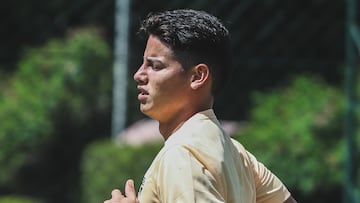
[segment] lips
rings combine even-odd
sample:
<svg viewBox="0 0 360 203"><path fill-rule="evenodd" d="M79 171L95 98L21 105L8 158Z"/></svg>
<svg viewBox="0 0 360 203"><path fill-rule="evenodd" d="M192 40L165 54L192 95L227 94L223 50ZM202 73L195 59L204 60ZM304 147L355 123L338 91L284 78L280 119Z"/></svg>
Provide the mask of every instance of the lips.
<svg viewBox="0 0 360 203"><path fill-rule="evenodd" d="M146 99L149 94L145 89L139 86L138 85L138 89L140 92L138 95L138 100L142 101L146 100Z"/></svg>

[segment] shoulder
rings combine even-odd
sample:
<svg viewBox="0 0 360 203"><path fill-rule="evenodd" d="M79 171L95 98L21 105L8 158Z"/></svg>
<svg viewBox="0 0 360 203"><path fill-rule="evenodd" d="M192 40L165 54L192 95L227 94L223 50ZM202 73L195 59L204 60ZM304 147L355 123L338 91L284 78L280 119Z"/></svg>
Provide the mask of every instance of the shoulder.
<svg viewBox="0 0 360 203"><path fill-rule="evenodd" d="M189 159L190 153L189 155L189 151L187 148L185 144L177 143L178 144L165 145L159 152L154 161L155 163L156 161L158 165L168 165L177 164L181 163L181 161Z"/></svg>
<svg viewBox="0 0 360 203"><path fill-rule="evenodd" d="M234 146L237 152L241 156L245 159L247 159L249 161L255 161L252 159L256 157L253 157L251 153L248 152L242 144L238 141L232 138L231 139L232 143Z"/></svg>

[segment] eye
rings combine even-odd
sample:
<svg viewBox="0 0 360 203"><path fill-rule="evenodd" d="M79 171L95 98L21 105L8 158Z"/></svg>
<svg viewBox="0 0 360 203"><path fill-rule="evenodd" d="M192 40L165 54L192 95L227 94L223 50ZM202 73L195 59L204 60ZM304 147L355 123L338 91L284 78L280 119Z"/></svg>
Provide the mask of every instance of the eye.
<svg viewBox="0 0 360 203"><path fill-rule="evenodd" d="M151 57L147 57L145 63L146 67L147 67L155 71L158 71L163 69L166 68L166 65L161 61L157 59L152 59Z"/></svg>
<svg viewBox="0 0 360 203"><path fill-rule="evenodd" d="M149 65L152 69L156 71L161 70L164 68L164 65L159 63L154 62L154 63L149 64Z"/></svg>

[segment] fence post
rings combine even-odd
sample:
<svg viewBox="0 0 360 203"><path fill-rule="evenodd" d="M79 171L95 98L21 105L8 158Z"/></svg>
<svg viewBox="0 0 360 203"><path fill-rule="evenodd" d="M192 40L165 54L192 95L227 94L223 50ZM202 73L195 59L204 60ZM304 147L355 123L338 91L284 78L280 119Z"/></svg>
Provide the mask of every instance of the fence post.
<svg viewBox="0 0 360 203"><path fill-rule="evenodd" d="M115 13L115 34L114 55L115 59L114 63L113 82L113 99L112 122L112 135L113 139L117 137L120 133L125 127L127 110L127 97L128 63L128 39L130 15L130 0L116 0Z"/></svg>
<svg viewBox="0 0 360 203"><path fill-rule="evenodd" d="M346 162L345 167L346 169L345 174L344 197L344 203L355 203L356 201L355 193L356 173L355 158L356 146L356 142L355 138L357 121L356 114L356 108L357 102L356 97L356 79L357 75L356 70L358 54L356 46L360 47L359 44L356 44L360 39L356 25L356 0L347 0L346 18L345 35L345 91L347 104L345 122L345 128L344 130L346 142Z"/></svg>

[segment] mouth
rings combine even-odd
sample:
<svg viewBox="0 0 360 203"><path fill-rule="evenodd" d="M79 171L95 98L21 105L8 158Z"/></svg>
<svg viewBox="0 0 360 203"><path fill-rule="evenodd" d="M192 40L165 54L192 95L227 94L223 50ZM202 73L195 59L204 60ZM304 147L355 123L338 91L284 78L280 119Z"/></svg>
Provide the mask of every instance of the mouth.
<svg viewBox="0 0 360 203"><path fill-rule="evenodd" d="M138 87L138 89L140 92L138 95L138 100L142 101L146 100L146 99L149 94L144 88L140 87Z"/></svg>
<svg viewBox="0 0 360 203"><path fill-rule="evenodd" d="M148 95L149 94L148 91L144 90L146 89L140 86L137 87L137 88L140 92L140 94L144 95Z"/></svg>

